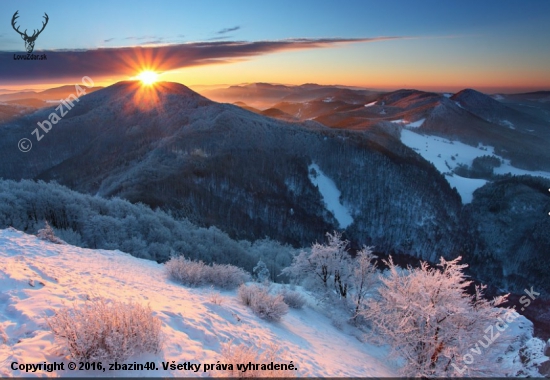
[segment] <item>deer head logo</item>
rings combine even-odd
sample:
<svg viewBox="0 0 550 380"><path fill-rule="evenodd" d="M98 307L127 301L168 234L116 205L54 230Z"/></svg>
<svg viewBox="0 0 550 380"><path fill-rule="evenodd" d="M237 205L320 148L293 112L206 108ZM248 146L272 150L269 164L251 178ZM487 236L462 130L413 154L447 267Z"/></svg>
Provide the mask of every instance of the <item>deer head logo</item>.
<svg viewBox="0 0 550 380"><path fill-rule="evenodd" d="M21 35L21 37L25 42L25 48L28 54L33 52L35 42L39 34L43 31L47 24L49 19L48 15L45 12L45 23L44 21L42 27L39 31L34 29L34 33L30 36L27 35L26 31L22 33L20 32L18 27L16 27L16 20L19 16L18 15L18 11L16 11L12 18L12 25L13 29Z"/></svg>

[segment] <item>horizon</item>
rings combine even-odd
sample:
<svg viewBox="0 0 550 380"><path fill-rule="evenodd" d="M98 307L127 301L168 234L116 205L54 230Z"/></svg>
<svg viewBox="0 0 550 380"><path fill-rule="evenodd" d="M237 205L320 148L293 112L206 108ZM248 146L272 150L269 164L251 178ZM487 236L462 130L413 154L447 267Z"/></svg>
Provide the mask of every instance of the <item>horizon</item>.
<svg viewBox="0 0 550 380"><path fill-rule="evenodd" d="M403 87L387 88L375 88L334 84L306 83L295 84L281 83L257 82L230 84L216 84L202 85L204 84L189 85L179 82L158 80L154 84L169 83L175 83L185 86L198 93L203 90L222 89L232 87L242 87L257 84L266 84L275 86L298 87L306 85L316 85L324 87L334 87L349 88L353 90L366 90L384 92L388 93L403 90L415 90L425 92L456 94L464 90L470 89L490 95L505 94L519 94L541 92L550 92L550 88L531 91L527 88L523 92L521 88L512 89L494 88L486 88L482 89L469 87L459 88L455 90L435 90ZM37 86L33 88L21 88L9 86L4 86L0 88L0 94L8 93L29 92L34 92L39 93L45 91L75 85L70 83L62 83L64 84L47 85ZM123 82L138 82L141 80L134 77L130 79L123 79L115 82L93 86L104 88Z"/></svg>
<svg viewBox="0 0 550 380"><path fill-rule="evenodd" d="M389 91L405 88L436 92L456 92L469 87L485 93L520 93L550 89L550 56L545 37L550 36L550 2L487 1L480 4L470 0L457 4L427 0L417 4L401 0L390 3L348 0L342 3L304 1L297 4L289 1L258 3L242 0L229 4L214 1L192 2L158 1L154 7L142 1L135 2L121 1L112 7L105 3L81 4L76 8L71 2L47 0L39 4L29 1L5 1L0 4L3 16L0 25L0 58L4 69L0 74L0 88L8 90L43 89L78 83L82 76L89 76L100 87L137 77L144 69L158 72L159 80L180 83L191 88L261 82L266 83L338 85ZM33 54L46 54L46 61L23 61L14 59L14 55L24 53L24 43L11 26L11 17L18 10L17 27L30 30L40 27L45 13L49 16L48 24L38 38ZM84 18L95 22L82 22Z"/></svg>

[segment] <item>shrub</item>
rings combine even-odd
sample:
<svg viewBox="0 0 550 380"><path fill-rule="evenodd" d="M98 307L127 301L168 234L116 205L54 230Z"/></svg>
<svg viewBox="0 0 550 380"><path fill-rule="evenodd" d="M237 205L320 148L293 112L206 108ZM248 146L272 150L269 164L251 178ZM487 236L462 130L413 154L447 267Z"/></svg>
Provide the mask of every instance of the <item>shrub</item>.
<svg viewBox="0 0 550 380"><path fill-rule="evenodd" d="M134 355L147 352L158 353L161 348L161 321L153 315L151 309L135 303L126 303L115 301L109 302L102 297L93 301L89 301L79 307L67 307L56 312L53 316L46 319L47 323L61 347L66 350L72 359L76 361L109 360L123 361Z"/></svg>
<svg viewBox="0 0 550 380"><path fill-rule="evenodd" d="M65 242L57 237L56 237L54 232L52 228L47 221L45 221L45 225L43 229L38 230L37 235L37 237L43 240L58 244L64 244Z"/></svg>
<svg viewBox="0 0 550 380"><path fill-rule="evenodd" d="M232 341L221 344L222 349L221 353L226 364L233 364L234 369L226 371L228 376L242 378L246 377L250 378L267 377L273 378L278 377L295 377L295 372L292 370L262 370L248 369L244 372L237 369L237 364L246 364L250 363L257 364L266 364L272 362L281 364L290 362L281 360L282 354L278 345L274 344L270 344L266 349L261 352L254 346L247 346L243 344L233 345Z"/></svg>
<svg viewBox="0 0 550 380"><path fill-rule="evenodd" d="M207 276L209 280L209 283L221 288L228 289L234 289L248 280L249 280L250 276L246 271L241 268L232 265L226 264L218 264L214 263L211 267L207 267Z"/></svg>
<svg viewBox="0 0 550 380"><path fill-rule="evenodd" d="M166 271L170 279L188 286L198 286L210 284L222 288L231 289L235 288L249 279L250 275L242 269L232 265L226 264L214 264L210 267L201 261L191 261L182 256L174 257L165 264Z"/></svg>
<svg viewBox="0 0 550 380"><path fill-rule="evenodd" d="M246 306L251 306L252 304L254 294L261 291L261 290L260 286L255 284L248 286L247 286L243 284L238 288L238 295L242 303Z"/></svg>
<svg viewBox="0 0 550 380"><path fill-rule="evenodd" d="M299 292L285 289L281 292L281 294L285 303L290 307L296 309L300 309L306 304L306 300Z"/></svg>
<svg viewBox="0 0 550 380"><path fill-rule="evenodd" d="M288 311L288 305L285 303L281 294L275 295L270 295L265 288L257 285L245 286L247 285L241 285L238 293L240 298L243 303L251 308L255 314L257 314L260 318L272 321L279 321Z"/></svg>
<svg viewBox="0 0 550 380"><path fill-rule="evenodd" d="M214 290L212 285L209 293L208 294L208 301L213 304L216 305L221 305L223 301L223 299L220 293L215 291Z"/></svg>
<svg viewBox="0 0 550 380"><path fill-rule="evenodd" d="M165 263L165 269L170 279L188 286L199 286L205 284L205 273L206 265L201 261L193 261L185 259L182 255L171 259Z"/></svg>

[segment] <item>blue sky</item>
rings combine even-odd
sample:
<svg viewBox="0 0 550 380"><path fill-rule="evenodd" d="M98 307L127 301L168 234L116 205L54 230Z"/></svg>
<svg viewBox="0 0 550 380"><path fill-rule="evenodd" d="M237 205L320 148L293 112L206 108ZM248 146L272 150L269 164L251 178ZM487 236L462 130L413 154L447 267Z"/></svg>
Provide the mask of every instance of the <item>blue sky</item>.
<svg viewBox="0 0 550 380"><path fill-rule="evenodd" d="M1 1L0 6L0 51L23 51L23 42L11 27L11 16L19 9L21 30L41 27L43 13L47 12L50 18L49 24L37 41L37 50L116 48L148 44L180 44L201 42L272 41L295 38L350 38L406 37L398 40L337 44L333 46L264 53L239 59L233 56L231 62L223 65L198 65L185 71L195 73L191 79L180 74L181 80L192 81L235 83L258 80L294 83L310 81L381 87L421 86L522 87L550 86L550 1L513 1L509 0L459 1L424 0L404 1L327 1L321 0L263 1L97 1L93 2L55 1L26 1ZM167 77L179 78L175 73L166 73ZM339 68L347 73L335 73Z"/></svg>

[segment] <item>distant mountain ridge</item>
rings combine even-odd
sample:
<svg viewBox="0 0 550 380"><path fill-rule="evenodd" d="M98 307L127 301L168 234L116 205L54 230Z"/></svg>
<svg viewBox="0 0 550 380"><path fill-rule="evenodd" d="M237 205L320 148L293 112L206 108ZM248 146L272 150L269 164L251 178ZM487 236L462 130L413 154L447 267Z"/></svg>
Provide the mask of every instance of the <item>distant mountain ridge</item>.
<svg viewBox="0 0 550 380"><path fill-rule="evenodd" d="M65 85L58 87L44 90L40 91L34 91L12 92L4 94L0 94L0 102L5 101L10 101L26 99L55 100L63 99L70 95L76 93L75 85ZM85 90L89 93L96 91L103 88L102 86L96 86L89 88L86 87ZM81 87L85 87L82 84Z"/></svg>
<svg viewBox="0 0 550 380"><path fill-rule="evenodd" d="M317 87L302 93L292 87L278 86L278 91L297 92L280 98L275 104L272 97L262 98L262 92L247 93L249 97L260 97L255 101L264 104L265 108L275 108L267 116L290 120L314 120L333 128L353 130L368 130L375 127L384 128L384 123L390 122L411 123L425 119L418 130L423 133L454 139L475 146L479 144L493 146L497 154L512 161L513 165L521 169L550 171L550 151L546 148L550 143L550 100L547 109L543 91L529 96L530 103L522 108L513 99L523 99L526 95L498 95L500 100L472 89L465 89L451 96L442 94L411 89L403 89L387 93L326 87ZM252 87L239 87L242 93ZM234 93L230 96L237 98L240 94ZM540 109L533 108L533 101ZM270 88L263 84L261 88ZM242 100L249 107L249 102Z"/></svg>

